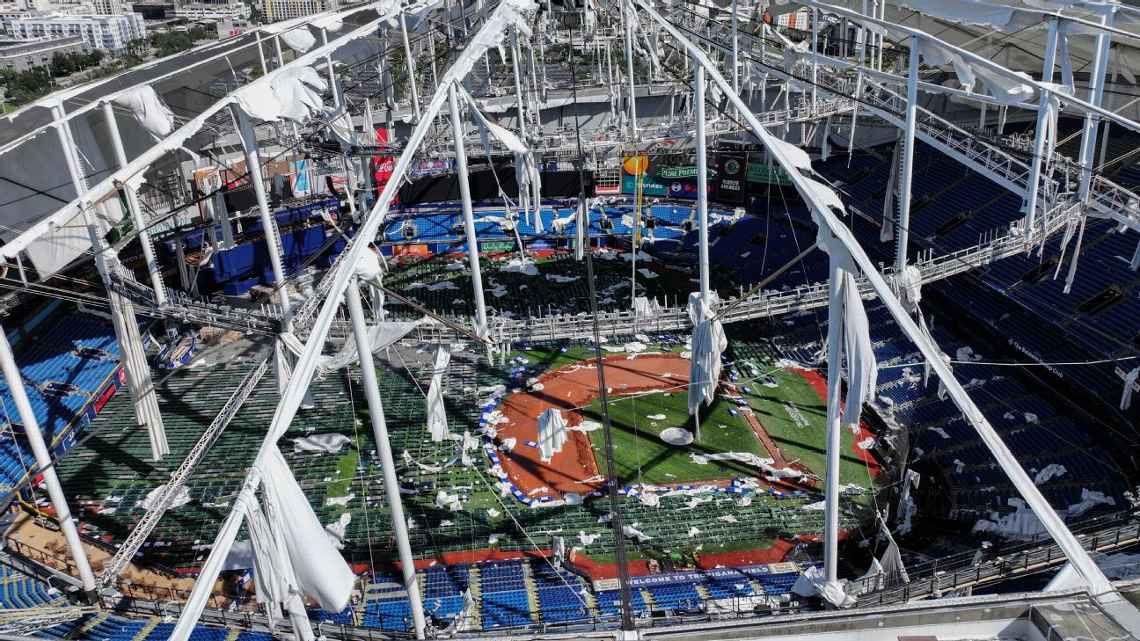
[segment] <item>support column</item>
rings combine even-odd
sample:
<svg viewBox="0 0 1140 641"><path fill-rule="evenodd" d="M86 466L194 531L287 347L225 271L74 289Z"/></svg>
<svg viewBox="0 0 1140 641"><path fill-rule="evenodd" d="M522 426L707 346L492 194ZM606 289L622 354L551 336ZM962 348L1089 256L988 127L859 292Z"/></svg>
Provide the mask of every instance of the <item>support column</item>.
<svg viewBox="0 0 1140 641"><path fill-rule="evenodd" d="M337 113L343 108L346 122L350 133L354 131L354 125L336 78L334 65L330 54L326 56L326 71L334 102L334 108ZM345 193L350 215L355 221L357 214L354 193L356 184L347 153L342 149L341 158L345 182ZM371 126L371 111L368 99L365 96L365 108L366 114L365 127ZM321 28L322 46L328 46L328 38L327 29ZM317 188L316 184L310 181L314 192Z"/></svg>
<svg viewBox="0 0 1140 641"><path fill-rule="evenodd" d="M181 233L173 239L175 250L176 265L179 277L180 286L182 290L188 292L190 289L190 282L189 273L186 264L186 258L184 242Z"/></svg>
<svg viewBox="0 0 1140 641"><path fill-rule="evenodd" d="M55 511L69 551L75 564L86 598L90 603L96 600L96 584L94 575L79 536L75 521L72 517L39 425L31 406L13 353L4 331L0 326L0 365L27 439L36 460L36 464L48 492L49 498Z"/></svg>
<svg viewBox="0 0 1140 641"><path fill-rule="evenodd" d="M402 37L405 53L406 65L408 76L411 95L416 121L418 123L422 116L415 76L415 62L413 58L408 35L405 15L402 11L400 14L400 24Z"/></svg>
<svg viewBox="0 0 1140 641"><path fill-rule="evenodd" d="M456 172L459 184L470 268L472 273L472 281L476 306L476 334L481 337L487 337L487 318L481 276L479 252L474 223L473 210L467 171L467 160L465 151L463 127L460 118L456 89L454 85L448 87L449 109L456 154Z"/></svg>
<svg viewBox="0 0 1140 641"><path fill-rule="evenodd" d="M521 77L522 70L520 66L521 62L517 28L515 28L511 37L511 54L513 65L516 96L516 108L520 137L524 143L528 143L527 134L527 128L524 109L523 85ZM530 212L529 195L523 187L520 180L518 197L528 224L530 221L529 216ZM521 172L517 171L517 175L522 176ZM516 156L516 163L520 160ZM522 246L520 237L520 250Z"/></svg>
<svg viewBox="0 0 1140 641"><path fill-rule="evenodd" d="M632 41L634 37L631 20L623 14L625 31L625 50L627 66L627 71L629 83L629 108L630 126L629 128L631 140L635 140L637 135L636 93L632 47ZM622 2L624 11L632 12L636 10L631 3Z"/></svg>
<svg viewBox="0 0 1140 641"><path fill-rule="evenodd" d="M405 587L410 601L416 639L425 639L425 620L409 538L406 518L403 510L394 458L386 426L384 411L377 381L375 368L359 291L359 280L354 277L348 286L345 296L353 329L361 370L363 387L366 395L370 419L384 479L384 488L391 515ZM454 106L454 92L451 99Z"/></svg>
<svg viewBox="0 0 1140 641"><path fill-rule="evenodd" d="M813 112L817 102L818 57L818 24L820 16L818 8L812 7L811 40L812 56L811 79L812 83L811 92L811 101Z"/></svg>
<svg viewBox="0 0 1140 641"><path fill-rule="evenodd" d="M278 66L278 68L283 67L285 63L283 53L282 44L282 39L280 33L273 38Z"/></svg>
<svg viewBox="0 0 1140 641"><path fill-rule="evenodd" d="M900 273L906 267L909 231L909 222L916 122L916 112L918 97L918 78L920 38L912 35L910 39L909 71L908 75L906 117L903 142L905 144L899 183L898 207L899 211L896 239L896 253L895 270Z"/></svg>
<svg viewBox="0 0 1140 641"><path fill-rule="evenodd" d="M1043 89L1040 93L1035 128L1033 153L1027 187L1026 198L1025 238L1027 243L1032 237L1038 204L1042 165L1046 142L1045 138L1048 116L1048 109L1052 93ZM1057 18L1052 18L1047 22L1046 46L1043 67L1043 82L1050 82L1055 61L1057 46Z"/></svg>
<svg viewBox="0 0 1140 641"><path fill-rule="evenodd" d="M268 74L268 70L262 42L262 35L259 28L256 32L256 41L261 71L263 76Z"/></svg>
<svg viewBox="0 0 1140 641"><path fill-rule="evenodd" d="M877 40L876 63L876 69L882 72L883 62L883 53L885 38L884 34L877 34ZM885 16L886 0L874 0L878 11L878 18L881 20L885 20Z"/></svg>
<svg viewBox="0 0 1140 641"><path fill-rule="evenodd" d="M136 424L147 427L153 460L161 460L169 451L160 410L153 394L153 384L137 327L133 304L114 288L112 277L123 273L114 252L104 245L103 236L107 231L98 226L87 207L82 207L81 212L84 217L97 268L106 289L113 326L134 407ZM69 122L63 122L56 129L67 170L77 197L82 201L89 187L79 164L78 150L71 133ZM63 120L65 113L61 105L52 110L57 120ZM98 203L97 208L103 212L104 206Z"/></svg>
<svg viewBox="0 0 1140 641"><path fill-rule="evenodd" d="M1098 114L1088 113L1085 119L1078 163L1080 168L1080 182L1077 195L1081 201L1087 200L1091 186L1093 156L1097 140L1097 134L1100 118ZM1111 33L1102 30L1096 36L1096 46L1095 57L1089 79L1089 102L1098 107L1102 104L1111 38ZM1105 5L1100 9L1104 12L1101 18L1101 24L1107 27L1113 27L1116 8L1111 5Z"/></svg>
<svg viewBox="0 0 1140 641"><path fill-rule="evenodd" d="M740 90L739 61L738 19L737 12L737 0L732 0L731 5L732 19L731 17L732 40L732 79L734 91L739 94Z"/></svg>
<svg viewBox="0 0 1140 641"><path fill-rule="evenodd" d="M266 240L268 253L274 278L274 283L278 288L279 301L285 321L283 328L288 331L288 320L291 307L284 276L278 227L269 206L266 194L254 129L245 113L235 105L231 105L231 112L239 131L249 181L254 190L258 206L262 229Z"/></svg>
<svg viewBox="0 0 1140 641"><path fill-rule="evenodd" d="M825 502L824 539L824 559L825 581L830 584L838 581L839 487L839 474L841 450L840 401L841 389L841 365L844 315L843 306L842 284L844 275L837 257L831 255L829 283L827 392ZM841 247L836 247L833 252L846 251Z"/></svg>
<svg viewBox="0 0 1140 641"><path fill-rule="evenodd" d="M155 302L160 306L166 303L166 291L147 226L142 213L142 208L134 188L124 182L120 187L126 197L127 206L134 225L138 232L138 236L155 296ZM117 165L121 169L127 166L128 162L120 131L113 110L111 102L103 102L103 109L104 117L109 130Z"/></svg>
<svg viewBox="0 0 1140 641"><path fill-rule="evenodd" d="M711 305L709 269L708 207L707 176L705 97L705 70L698 60L694 59L694 104L696 120L695 125L696 138L695 142L697 171L697 211L699 230L699 276L701 297L705 305Z"/></svg>

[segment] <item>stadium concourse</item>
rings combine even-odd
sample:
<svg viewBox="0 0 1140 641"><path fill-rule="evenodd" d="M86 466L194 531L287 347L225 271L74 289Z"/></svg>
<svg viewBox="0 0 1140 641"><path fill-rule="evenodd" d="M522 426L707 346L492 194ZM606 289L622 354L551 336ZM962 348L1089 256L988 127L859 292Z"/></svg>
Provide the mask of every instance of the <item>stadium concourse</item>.
<svg viewBox="0 0 1140 641"><path fill-rule="evenodd" d="M0 122L0 325L0 489L4 543L0 556L0 637L150 641L480 638L548 635L603 638L1140 639L1140 402L1140 189L1136 9L1116 2L989 0L884 2L433 2L381 0L267 25L24 105Z"/></svg>

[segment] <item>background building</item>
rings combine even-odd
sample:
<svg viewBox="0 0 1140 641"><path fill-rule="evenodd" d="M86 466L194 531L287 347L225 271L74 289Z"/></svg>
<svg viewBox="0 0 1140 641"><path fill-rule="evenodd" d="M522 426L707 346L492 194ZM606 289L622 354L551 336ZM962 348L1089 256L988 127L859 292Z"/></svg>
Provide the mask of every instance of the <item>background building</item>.
<svg viewBox="0 0 1140 641"><path fill-rule="evenodd" d="M71 37L30 42L16 41L0 41L0 69L22 72L37 66L49 66L54 56L58 54L80 54L88 52L89 48L83 38L76 36Z"/></svg>
<svg viewBox="0 0 1140 641"><path fill-rule="evenodd" d="M263 17L267 22L272 22L310 15L325 11L339 9L339 0L261 0L260 6Z"/></svg>
<svg viewBox="0 0 1140 641"><path fill-rule="evenodd" d="M146 31L142 16L134 13L124 13L116 15L71 15L54 13L7 16L0 18L5 33L15 40L36 40L80 37L89 48L111 51L118 51L126 48L128 41L146 38Z"/></svg>

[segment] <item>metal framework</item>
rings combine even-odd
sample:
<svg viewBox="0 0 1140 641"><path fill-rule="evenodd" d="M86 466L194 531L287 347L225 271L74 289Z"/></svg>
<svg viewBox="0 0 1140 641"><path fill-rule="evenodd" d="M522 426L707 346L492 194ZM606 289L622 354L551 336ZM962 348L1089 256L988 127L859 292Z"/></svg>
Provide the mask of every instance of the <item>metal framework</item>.
<svg viewBox="0 0 1140 641"><path fill-rule="evenodd" d="M418 329L408 338L442 344L462 337L461 326L488 343L591 338L597 326L606 335L689 329L686 305L666 305L650 320L631 311L602 312L591 318L539 315L518 319L489 316L482 285L480 255L468 174L468 148L479 146L488 154L511 147L468 133L463 109L512 108L520 145L555 158L642 150L653 140L691 135L696 158L699 292L711 306L707 152L710 138L742 136L760 143L807 203L833 258L830 282L783 292L757 291L723 303L723 323L829 306L827 485L825 573L829 583L837 580L840 348L843 313L836 256L846 256L857 266L859 295L880 299L935 373L1095 599L1126 629L1140 634L1140 614L1128 606L1046 500L942 359L940 348L901 302L892 281L916 270L921 284L933 282L1040 246L1059 233L1076 239L1066 282L1072 286L1086 218L1104 217L1140 233L1140 196L1093 171L1101 122L1140 132L1140 124L1102 106L1112 43L1131 36L1115 28L1117 4L1084 3L1101 17L1096 22L1037 11L1046 33L1042 80L1036 81L923 30L888 23L878 1L858 11L815 0L799 0L813 15L809 45L741 30L736 0L727 21L692 16L682 6L667 15L646 0L622 0L598 13L610 22L594 28L606 38L604 57L596 39L597 97L610 103L610 117L584 141L581 130L549 127L541 117L545 106L574 104L546 81L546 43L565 44L573 57L577 43L559 32L533 32L538 5L532 0L501 0L492 10L434 15L434 3L380 2L314 19L322 44L285 60L282 35L308 26L304 20L260 31L237 47L256 47L263 76L228 94L133 159L127 157L113 104L128 88L65 112L63 104L76 92L50 97L51 122L1 147L1 155L54 128L76 197L0 247L0 260L18 273L27 292L42 292L23 266L30 247L56 229L79 221L90 230L90 247L107 290L140 425L147 425L155 459L169 452L134 318L136 314L278 336L274 365L281 399L236 505L253 500L261 480L256 468L289 427L312 380L318 360L332 339L355 339L417 638L425 638L426 625L359 292L359 266L390 214L397 188L419 155L454 158L476 315ZM356 234L302 303L295 304L282 260L281 234L269 204L260 146L304 144L301 127L314 136L334 129L333 120L365 112L366 130L374 124L371 97L347 92L332 57L348 43L383 32L393 40L398 27L407 93L397 101L384 86L389 123L402 113L410 126L391 177L370 209L358 208L353 194L362 178L345 151L339 154ZM150 233L157 219L139 200L142 180L193 136L227 117L231 119L269 250L276 302L254 310L209 304L165 284ZM816 181L799 155L770 131L811 124L827 141L834 117L851 113L851 143L860 114L899 129L897 183L889 187L898 211L890 223L896 245L894 265L876 267L835 212L834 193ZM1024 218L968 247L938 256L908 251L915 149L920 141L1024 198ZM169 481L164 492L113 557L98 583L109 588L138 551L196 465L258 384L269 365L264 361L243 380ZM85 590L97 587L7 341L0 336L0 361ZM253 105L313 66L322 64L333 99L333 117L288 117L291 132L267 138L256 128ZM1021 109L1036 125L1028 160L922 106L936 92L985 108ZM926 46L932 46L1005 81L1023 83L1034 99L1006 101L968 89L950 89L923 79ZM1096 43L1087 99L1052 83L1063 28L1068 22L1095 31ZM225 520L171 638L188 639L246 515L236 507ZM98 108L110 132L116 168L94 185L87 184L72 130L76 118ZM149 286L123 270L96 219L120 193L144 258ZM685 96L692 114L663 122L639 105L655 82L669 85L672 99ZM1055 152L1055 121L1060 113L1083 118L1079 157L1074 161ZM857 29L853 48L845 39L838 56L822 50L819 30L824 15ZM907 50L905 70L888 72L883 65L884 31L899 36L895 51ZM463 33L464 48L435 56L437 26ZM488 51L510 49L511 73L496 89ZM523 214L539 216L543 200L537 183L519 189ZM485 88L470 105L459 101L477 71L484 72ZM294 366L288 368L282 345L296 336L305 342ZM220 215L228 243L229 215L209 202L209 226ZM367 10L363 22L334 37L341 21ZM268 68L262 36L272 38L277 68ZM193 67L224 59L235 48L228 48L197 61ZM771 84L782 92L782 110L766 99ZM394 72L385 57L378 58L380 83ZM625 57L614 64L610 47L619 41ZM543 78L535 71L534 46L538 46ZM730 117L708 118L710 104ZM580 224L588 205L578 202ZM347 302L349 322L338 316ZM791 92L803 94L794 108ZM580 258L585 238L576 240Z"/></svg>

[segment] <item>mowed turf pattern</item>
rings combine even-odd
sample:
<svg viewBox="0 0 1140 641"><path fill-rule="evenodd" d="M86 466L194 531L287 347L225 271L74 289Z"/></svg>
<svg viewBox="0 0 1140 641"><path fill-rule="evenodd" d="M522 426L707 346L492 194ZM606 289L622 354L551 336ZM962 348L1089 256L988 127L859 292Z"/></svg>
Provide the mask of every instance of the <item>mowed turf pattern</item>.
<svg viewBox="0 0 1140 641"><path fill-rule="evenodd" d="M616 472L623 484L639 483L668 484L725 479L741 476L757 476L756 468L731 461L713 461L703 464L692 461L689 453L708 454L731 452L745 452L764 457L770 456L732 402L718 397L710 407L702 405L700 439L688 446L673 446L659 439L660 432L671 427L681 427L693 432L694 420L688 415L686 387L667 392L611 397L609 407L614 446ZM604 455L604 435L602 429L589 432L599 470L606 470ZM582 412L587 420L602 422L601 402L597 400Z"/></svg>
<svg viewBox="0 0 1140 641"><path fill-rule="evenodd" d="M700 440L686 447L671 446L659 438L660 431L670 427L682 427L692 432L694 421L687 413L687 389L678 389L671 392L611 397L609 409L613 433L616 470L623 484L637 483L666 484L761 476L756 468L732 461L714 461L704 464L694 462L689 453L710 454L729 452L749 452L765 458L772 458L731 401L719 396L711 406L702 406ZM826 404L800 371L793 368L777 369L762 364L759 370L767 373L766 384L756 381L741 382L737 388L787 462L804 464L823 481L826 476ZM871 489L873 481L864 462L854 453L855 437L849 429L843 429L841 435L840 482ZM605 471L604 436L600 429L590 433L598 468ZM582 413L586 419L601 422L601 402L596 401ZM667 418L654 421L648 417L661 415Z"/></svg>
<svg viewBox="0 0 1140 641"><path fill-rule="evenodd" d="M767 364L757 363L758 370L766 373L768 379L775 387L767 386L758 380L742 383L737 387L753 409L757 418L789 463L801 462L824 481L826 476L826 403L804 377L804 373L794 368L778 369ZM855 438L850 429L844 428L841 433L840 482L867 488L874 487L866 465L854 452Z"/></svg>

